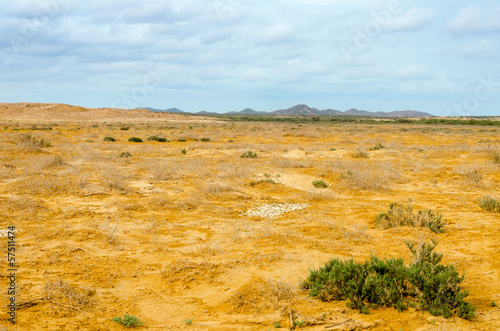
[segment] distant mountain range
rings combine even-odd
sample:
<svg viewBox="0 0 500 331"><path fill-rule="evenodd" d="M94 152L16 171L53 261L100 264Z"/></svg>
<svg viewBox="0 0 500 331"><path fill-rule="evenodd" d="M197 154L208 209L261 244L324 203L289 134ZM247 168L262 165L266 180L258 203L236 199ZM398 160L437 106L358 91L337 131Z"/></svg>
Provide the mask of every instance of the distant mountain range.
<svg viewBox="0 0 500 331"><path fill-rule="evenodd" d="M287 109L282 109L269 112L263 111L257 111L247 108L238 112L232 111L225 114L244 115L310 115L314 116L321 115L342 115L365 116L392 117L431 117L435 116L429 113L412 110L384 112L373 112L352 108L346 111L342 111L329 108L324 110L320 110L316 108L312 108L304 104L300 104ZM156 112L187 113L177 108L163 109L165 110L145 107L139 109L145 109ZM218 114L211 112L202 111L193 114L205 115Z"/></svg>

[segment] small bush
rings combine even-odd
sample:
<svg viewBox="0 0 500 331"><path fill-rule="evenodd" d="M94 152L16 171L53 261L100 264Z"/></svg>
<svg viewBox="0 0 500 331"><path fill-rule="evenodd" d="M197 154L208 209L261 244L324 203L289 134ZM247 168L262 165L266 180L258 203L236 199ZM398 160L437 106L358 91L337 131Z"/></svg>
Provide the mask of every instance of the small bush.
<svg viewBox="0 0 500 331"><path fill-rule="evenodd" d="M40 127L34 126L30 129L33 130L39 130L41 131L52 130L52 127Z"/></svg>
<svg viewBox="0 0 500 331"><path fill-rule="evenodd" d="M135 327L143 325L143 321L142 323L137 317L129 315L130 314L125 314L125 315L123 318L119 317L115 317L111 320L113 321L121 324L127 327Z"/></svg>
<svg viewBox="0 0 500 331"><path fill-rule="evenodd" d="M403 226L422 227L427 227L436 233L443 233L446 222L442 220L442 216L439 212L435 212L431 210L420 210L415 214L410 203L405 204L391 203L389 212L379 214L376 219L376 223L386 228L391 228Z"/></svg>
<svg viewBox="0 0 500 331"><path fill-rule="evenodd" d="M377 150L379 150L384 148L386 147L381 144L382 143L377 143L375 146L369 148L370 151Z"/></svg>
<svg viewBox="0 0 500 331"><path fill-rule="evenodd" d="M123 158L127 158L132 157L132 154L129 152L124 152L120 154L119 157Z"/></svg>
<svg viewBox="0 0 500 331"><path fill-rule="evenodd" d="M368 154L365 152L359 149L357 149L357 152L353 153L352 156L354 158L368 158Z"/></svg>
<svg viewBox="0 0 500 331"><path fill-rule="evenodd" d="M186 149L182 149L181 152L182 154L186 154L187 153Z"/></svg>
<svg viewBox="0 0 500 331"><path fill-rule="evenodd" d="M257 156L258 155L254 152L252 151L248 151L244 153L241 156L241 158L256 158Z"/></svg>
<svg viewBox="0 0 500 331"><path fill-rule="evenodd" d="M475 307L464 300L469 294L458 285L464 281L464 275L460 276L453 265L441 265L442 254L432 252L438 242L434 241L432 245L423 243L417 246L412 242L405 243L414 255L414 262L406 266L402 258L382 260L373 255L370 260L362 263L351 260L342 261L338 259L331 260L323 267L317 270L311 270L308 278L301 283L301 288L310 290L310 295L317 297L323 301L348 300L347 307L358 309L360 313L369 314L368 306L375 307L393 307L400 311L405 310L409 307L419 307L424 310L428 310L432 315L442 315L446 318L450 317L454 311L460 318L471 319L474 315Z"/></svg>
<svg viewBox="0 0 500 331"><path fill-rule="evenodd" d="M206 137L199 139L203 142L209 142L210 140L210 138L204 138Z"/></svg>
<svg viewBox="0 0 500 331"><path fill-rule="evenodd" d="M147 138L148 141L152 141L165 142L169 142L169 140L167 138L158 136L159 135L153 135L155 136L151 136Z"/></svg>
<svg viewBox="0 0 500 331"><path fill-rule="evenodd" d="M125 131L127 131L131 128L127 126L128 127L120 127L120 130Z"/></svg>
<svg viewBox="0 0 500 331"><path fill-rule="evenodd" d="M186 142L186 139L182 138L177 140L179 142Z"/></svg>
<svg viewBox="0 0 500 331"><path fill-rule="evenodd" d="M276 184L276 182L271 179L262 179L258 180L249 182L249 184L251 187L264 183Z"/></svg>
<svg viewBox="0 0 500 331"><path fill-rule="evenodd" d="M140 138L136 137L132 137L127 140L130 142L142 143L144 141Z"/></svg>
<svg viewBox="0 0 500 331"><path fill-rule="evenodd" d="M107 136L107 137L104 138L104 142L105 141L115 142L116 141L115 138Z"/></svg>
<svg viewBox="0 0 500 331"><path fill-rule="evenodd" d="M485 196L480 200L479 204L482 209L489 212L500 213L500 202L490 197L486 196Z"/></svg>
<svg viewBox="0 0 500 331"><path fill-rule="evenodd" d="M312 182L312 185L317 188L326 188L328 185L325 181L321 180L316 180Z"/></svg>

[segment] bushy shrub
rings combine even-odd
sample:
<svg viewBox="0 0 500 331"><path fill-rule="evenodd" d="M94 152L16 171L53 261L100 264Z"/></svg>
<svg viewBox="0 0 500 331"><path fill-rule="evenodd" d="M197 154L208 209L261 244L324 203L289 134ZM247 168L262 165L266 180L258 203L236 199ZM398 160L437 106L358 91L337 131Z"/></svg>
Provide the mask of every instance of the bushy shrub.
<svg viewBox="0 0 500 331"><path fill-rule="evenodd" d="M104 142L105 141L115 142L116 141L115 138L108 136L104 138Z"/></svg>
<svg viewBox="0 0 500 331"><path fill-rule="evenodd" d="M252 151L248 151L244 153L241 156L241 158L256 158L257 156L258 155L254 152Z"/></svg>
<svg viewBox="0 0 500 331"><path fill-rule="evenodd" d="M391 203L389 212L379 214L376 219L377 224L385 228L391 228L403 226L422 227L427 227L436 233L442 233L446 224L442 219L441 213L430 210L420 210L416 213L413 212L413 209L410 203L406 204Z"/></svg>
<svg viewBox="0 0 500 331"><path fill-rule="evenodd" d="M208 138L205 137L200 139L202 142L209 142L210 140L210 138Z"/></svg>
<svg viewBox="0 0 500 331"><path fill-rule="evenodd" d="M482 209L486 211L497 213L500 213L500 202L488 196L483 196L479 203L479 204Z"/></svg>
<svg viewBox="0 0 500 331"><path fill-rule="evenodd" d="M414 262L406 266L402 258L394 258L382 260L375 256L362 263L351 260L342 261L338 259L331 260L323 267L317 270L311 270L308 278L301 283L301 288L310 290L310 295L317 297L322 301L347 300L347 306L358 310L362 313L369 314L368 305L372 307L393 307L400 311L405 310L409 307L418 307L423 310L427 310L433 315L443 315L446 319L455 313L461 318L470 319L474 316L475 307L464 300L469 294L458 285L464 281L464 275L460 276L453 265L445 265L439 264L443 255L432 252L438 242L433 241L433 245L424 243L417 246L412 242L407 242L408 247L414 255Z"/></svg>
<svg viewBox="0 0 500 331"><path fill-rule="evenodd" d="M147 138L148 141L152 141L165 142L169 142L169 140L167 138L158 136L159 135L153 135L155 136L151 136Z"/></svg>
<svg viewBox="0 0 500 331"><path fill-rule="evenodd" d="M127 126L128 127L120 127L120 130L125 131L127 131L131 128Z"/></svg>
<svg viewBox="0 0 500 331"><path fill-rule="evenodd" d="M328 185L325 181L321 180L316 180L312 182L312 185L317 188L326 188Z"/></svg>
<svg viewBox="0 0 500 331"><path fill-rule="evenodd" d="M132 137L128 139L129 142L133 142L140 143L144 141L140 138L136 137Z"/></svg>
<svg viewBox="0 0 500 331"><path fill-rule="evenodd" d="M186 139L182 138L177 140L179 142L186 142Z"/></svg>

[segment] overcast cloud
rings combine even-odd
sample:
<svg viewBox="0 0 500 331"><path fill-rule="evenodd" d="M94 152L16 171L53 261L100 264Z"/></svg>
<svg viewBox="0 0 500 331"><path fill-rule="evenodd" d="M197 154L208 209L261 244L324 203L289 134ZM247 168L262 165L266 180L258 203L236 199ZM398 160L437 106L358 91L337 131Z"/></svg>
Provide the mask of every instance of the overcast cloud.
<svg viewBox="0 0 500 331"><path fill-rule="evenodd" d="M358 0L350 1L328 0L273 0L264 2L251 0L175 0L157 1L107 0L18 0L0 2L0 102L58 102L93 107L110 107L133 108L143 106L162 108L177 107L186 111L238 111L246 107L267 111L304 103L314 107L345 110L353 107L373 111L418 110L440 115L500 115L500 1L477 1L472 5L467 1Z"/></svg>

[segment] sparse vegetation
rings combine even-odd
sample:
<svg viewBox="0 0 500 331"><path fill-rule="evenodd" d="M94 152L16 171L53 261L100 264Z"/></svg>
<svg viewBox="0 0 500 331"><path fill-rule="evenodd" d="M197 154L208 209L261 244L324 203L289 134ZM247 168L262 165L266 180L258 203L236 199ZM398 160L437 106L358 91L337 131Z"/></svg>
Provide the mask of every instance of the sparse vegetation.
<svg viewBox="0 0 500 331"><path fill-rule="evenodd" d="M252 151L248 151L244 153L241 156L241 158L256 158L257 156L258 155L254 152Z"/></svg>
<svg viewBox="0 0 500 331"><path fill-rule="evenodd" d="M130 142L141 143L144 141L141 138L137 137L132 137L127 140Z"/></svg>
<svg viewBox="0 0 500 331"><path fill-rule="evenodd" d="M127 131L131 128L128 126L123 126L125 127L120 127L120 130L125 131Z"/></svg>
<svg viewBox="0 0 500 331"><path fill-rule="evenodd" d="M186 139L182 138L181 138L176 141L180 142L186 142Z"/></svg>
<svg viewBox="0 0 500 331"><path fill-rule="evenodd" d="M490 212L496 213L500 213L500 202L488 196L483 196L485 197L482 197L479 203L480 207L484 210Z"/></svg>
<svg viewBox="0 0 500 331"><path fill-rule="evenodd" d="M123 318L119 317L116 317L112 318L112 321L119 323L126 327L135 327L142 326L143 324L137 317L129 315L130 314L125 314Z"/></svg>
<svg viewBox="0 0 500 331"><path fill-rule="evenodd" d="M132 157L132 154L129 152L123 152L118 156L121 158L127 158Z"/></svg>
<svg viewBox="0 0 500 331"><path fill-rule="evenodd" d="M104 139L104 141L114 142L116 141L115 138L108 136L107 135Z"/></svg>
<svg viewBox="0 0 500 331"><path fill-rule="evenodd" d="M186 149L182 149L181 152L182 154L186 154L187 152L187 150Z"/></svg>
<svg viewBox="0 0 500 331"><path fill-rule="evenodd" d="M301 288L310 290L310 295L318 298L323 301L329 301L348 300L347 306L354 309L358 309L360 313L369 314L369 307L393 307L400 311L405 310L409 307L418 307L423 310L428 310L433 316L441 315L446 318L452 317L453 312L463 319L471 319L474 315L475 307L464 300L469 294L458 285L464 281L464 275L460 276L453 265L444 265L440 264L443 255L432 252L438 242L433 241L433 244L406 242L414 257L414 261L406 266L402 258L394 258L382 260L373 255L370 260L361 263L350 260L342 261L338 259L331 260L323 267L317 270L311 270L308 278L301 283Z"/></svg>
<svg viewBox="0 0 500 331"><path fill-rule="evenodd" d="M388 212L379 214L376 219L376 224L385 228L392 228L404 226L421 227L427 227L432 231L436 233L443 233L446 222L442 218L441 213L430 210L420 210L414 213L411 203L404 204L392 203Z"/></svg>
<svg viewBox="0 0 500 331"><path fill-rule="evenodd" d="M210 140L210 138L209 138L203 137L205 138L201 138L200 141L205 142L209 142Z"/></svg>

